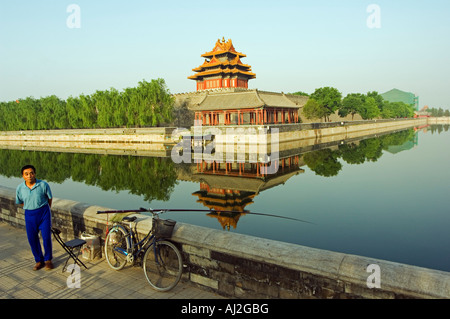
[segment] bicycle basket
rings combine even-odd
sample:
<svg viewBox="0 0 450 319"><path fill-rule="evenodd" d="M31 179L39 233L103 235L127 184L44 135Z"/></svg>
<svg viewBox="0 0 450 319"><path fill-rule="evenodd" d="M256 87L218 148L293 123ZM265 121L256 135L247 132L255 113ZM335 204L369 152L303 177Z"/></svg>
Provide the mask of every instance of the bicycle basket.
<svg viewBox="0 0 450 319"><path fill-rule="evenodd" d="M174 227L176 223L176 221L168 219L168 220L156 218L154 218L153 221L153 234L158 238L170 238L172 235Z"/></svg>

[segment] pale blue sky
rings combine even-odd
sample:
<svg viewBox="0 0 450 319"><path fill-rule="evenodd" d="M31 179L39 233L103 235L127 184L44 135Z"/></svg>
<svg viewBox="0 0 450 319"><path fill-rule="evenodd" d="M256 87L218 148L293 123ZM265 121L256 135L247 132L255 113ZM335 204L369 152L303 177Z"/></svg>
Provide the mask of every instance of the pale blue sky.
<svg viewBox="0 0 450 319"><path fill-rule="evenodd" d="M450 108L449 78L450 74L450 0L415 1L393 0L377 0L255 1L232 0L222 1L177 1L118 1L72 0L22 1L0 2L0 102L29 96L40 97L54 94L62 98L87 94L113 87L119 90L135 86L143 79L164 78L172 93L195 91L195 82L186 78L194 73L191 69L203 63L201 54L212 49L218 38L231 38L236 50L247 54L243 62L251 65L257 77L249 82L249 87L278 92L306 91L311 94L318 87L333 86L343 93L375 91L382 93L394 88L412 92L420 96L420 106ZM366 23L369 16L367 9L370 4L379 5L381 28L369 28ZM66 23L71 13L66 10L71 3L80 7L80 28L69 28Z"/></svg>

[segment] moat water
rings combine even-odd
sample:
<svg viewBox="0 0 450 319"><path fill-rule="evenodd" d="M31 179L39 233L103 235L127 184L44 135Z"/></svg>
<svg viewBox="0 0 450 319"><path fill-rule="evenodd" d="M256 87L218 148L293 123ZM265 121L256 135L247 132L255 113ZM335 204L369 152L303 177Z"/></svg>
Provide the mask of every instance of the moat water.
<svg viewBox="0 0 450 319"><path fill-rule="evenodd" d="M199 173L197 164L176 164L169 158L161 158L63 153L39 151L0 150L0 185L14 188L21 182L20 167L30 162L37 167L37 177L48 181L55 197L73 200L114 209L165 208L176 208L205 210L209 208L239 210L244 213L210 214L206 212L168 212L165 217L190 224L298 244L311 247L381 259L446 271L450 271L450 134L448 126L439 125L417 130L412 129L350 143L344 143L313 151L293 153L275 175L259 176L250 168L239 176L237 167L232 171L202 169ZM271 214L304 220L310 223L280 218L249 214L245 212Z"/></svg>

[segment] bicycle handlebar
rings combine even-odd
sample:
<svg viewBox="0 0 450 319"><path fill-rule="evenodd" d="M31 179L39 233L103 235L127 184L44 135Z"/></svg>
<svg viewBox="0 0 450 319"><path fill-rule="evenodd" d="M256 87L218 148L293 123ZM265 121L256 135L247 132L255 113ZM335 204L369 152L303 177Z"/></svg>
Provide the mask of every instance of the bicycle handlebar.
<svg viewBox="0 0 450 319"><path fill-rule="evenodd" d="M140 207L141 211L145 211L149 212L154 216L152 217L156 217L161 214L167 211L168 210L161 210L163 209L158 210L154 210L150 208L151 209L147 209Z"/></svg>

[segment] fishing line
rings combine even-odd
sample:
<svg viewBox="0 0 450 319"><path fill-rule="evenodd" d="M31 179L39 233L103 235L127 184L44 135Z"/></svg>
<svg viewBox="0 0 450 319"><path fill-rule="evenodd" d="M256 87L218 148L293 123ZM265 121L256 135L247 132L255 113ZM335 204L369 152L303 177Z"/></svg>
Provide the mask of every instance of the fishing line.
<svg viewBox="0 0 450 319"><path fill-rule="evenodd" d="M149 212L153 211L170 212L200 212L219 213L217 214L223 213L227 213L246 214L271 217L280 218L284 219L297 221L312 224L316 223L291 217L282 216L273 214L260 213L247 211L219 210L191 209L151 209L141 208L137 210L120 210L102 211L98 211L99 214L106 213L116 213Z"/></svg>

